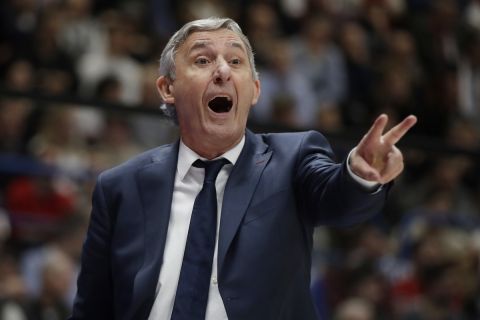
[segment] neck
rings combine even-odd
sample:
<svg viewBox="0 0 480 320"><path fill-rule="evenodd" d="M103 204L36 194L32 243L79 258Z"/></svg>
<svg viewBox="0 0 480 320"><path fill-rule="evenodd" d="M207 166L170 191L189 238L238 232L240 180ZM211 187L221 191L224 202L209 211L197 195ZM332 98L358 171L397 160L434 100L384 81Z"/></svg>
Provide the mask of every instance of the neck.
<svg viewBox="0 0 480 320"><path fill-rule="evenodd" d="M205 139L202 141L195 140L191 141L182 137L182 140L184 144L200 156L209 160L216 158L222 155L236 146L241 140L243 136L240 136L239 138L230 142L224 141L218 142L222 139L215 139L215 141L210 141L209 139Z"/></svg>

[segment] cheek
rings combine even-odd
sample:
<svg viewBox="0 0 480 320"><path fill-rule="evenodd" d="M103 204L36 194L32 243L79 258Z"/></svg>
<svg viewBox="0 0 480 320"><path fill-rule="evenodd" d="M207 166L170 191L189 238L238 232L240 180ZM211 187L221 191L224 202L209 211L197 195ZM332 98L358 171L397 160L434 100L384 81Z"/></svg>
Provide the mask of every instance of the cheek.
<svg viewBox="0 0 480 320"><path fill-rule="evenodd" d="M187 80L181 79L176 80L180 84L176 86L175 91L175 96L176 104L186 104L190 106L200 100L201 102L202 93L203 95L202 85L196 81L192 78Z"/></svg>

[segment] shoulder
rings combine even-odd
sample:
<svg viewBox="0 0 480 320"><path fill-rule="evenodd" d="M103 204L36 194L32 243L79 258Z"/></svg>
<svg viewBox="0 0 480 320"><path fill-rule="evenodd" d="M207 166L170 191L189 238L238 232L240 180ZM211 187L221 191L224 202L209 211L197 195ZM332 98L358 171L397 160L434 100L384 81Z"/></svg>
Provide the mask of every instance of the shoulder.
<svg viewBox="0 0 480 320"><path fill-rule="evenodd" d="M275 149L292 149L308 147L310 145L314 145L319 146L326 147L330 148L329 144L327 140L324 135L316 131L310 130L312 131L290 132L278 133L274 133L256 134L264 143Z"/></svg>
<svg viewBox="0 0 480 320"><path fill-rule="evenodd" d="M336 162L336 157L328 141L324 135L316 131L310 131L295 132L283 133L279 133L257 134L257 139L261 139L263 143L267 145L269 150L273 151L276 156L281 159L292 159L298 165L308 163L315 160L320 159L328 160L330 162Z"/></svg>
<svg viewBox="0 0 480 320"><path fill-rule="evenodd" d="M169 144L150 149L141 153L118 165L104 171L99 174L99 178L103 181L108 180L116 180L123 177L127 177L135 174L139 170L145 167L153 164L160 161L164 158L178 153L178 142L176 143Z"/></svg>

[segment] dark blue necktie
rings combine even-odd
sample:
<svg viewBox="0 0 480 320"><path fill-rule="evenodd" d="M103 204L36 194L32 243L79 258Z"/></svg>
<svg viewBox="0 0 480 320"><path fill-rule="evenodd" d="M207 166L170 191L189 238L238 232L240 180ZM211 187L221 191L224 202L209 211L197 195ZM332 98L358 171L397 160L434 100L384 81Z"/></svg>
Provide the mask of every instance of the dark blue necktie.
<svg viewBox="0 0 480 320"><path fill-rule="evenodd" d="M197 167L201 167L205 168L205 177L202 189L196 198L194 203L181 270L172 313L171 320L204 320L205 318L215 245L217 220L217 199L215 185L215 180L221 168L229 161L225 159L219 159L214 161L205 161L197 160L193 165Z"/></svg>

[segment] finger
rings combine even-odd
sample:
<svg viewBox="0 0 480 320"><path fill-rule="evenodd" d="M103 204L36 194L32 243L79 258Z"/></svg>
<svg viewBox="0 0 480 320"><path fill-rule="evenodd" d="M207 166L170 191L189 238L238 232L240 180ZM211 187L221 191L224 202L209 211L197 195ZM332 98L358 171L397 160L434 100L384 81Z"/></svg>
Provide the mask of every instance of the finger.
<svg viewBox="0 0 480 320"><path fill-rule="evenodd" d="M389 182L394 179L403 171L404 167L403 155L398 149L394 147L394 150L387 157L385 162L385 166L381 172L381 176L380 181L384 184Z"/></svg>
<svg viewBox="0 0 480 320"><path fill-rule="evenodd" d="M373 181L379 181L380 179L380 173L366 161L363 157L359 156L355 157L352 154L350 165L350 167L353 173L362 178L366 180Z"/></svg>
<svg viewBox="0 0 480 320"><path fill-rule="evenodd" d="M404 167L403 163L396 163L394 167L390 167L390 169L388 170L380 177L379 182L382 184L386 184L398 177L401 173L403 171Z"/></svg>
<svg viewBox="0 0 480 320"><path fill-rule="evenodd" d="M376 119L372 126L362 140L361 143L368 143L373 140L379 140L381 137L386 125L388 121L388 116L385 114L383 114L376 118Z"/></svg>
<svg viewBox="0 0 480 320"><path fill-rule="evenodd" d="M408 131L417 121L416 117L412 115L411 115L407 117L401 122L391 129L386 133L385 133L383 137L385 142L392 145L396 144Z"/></svg>

